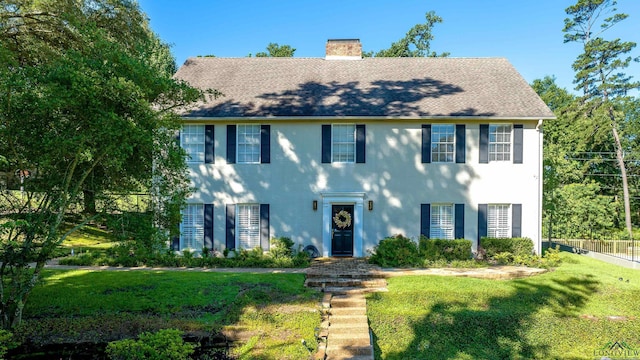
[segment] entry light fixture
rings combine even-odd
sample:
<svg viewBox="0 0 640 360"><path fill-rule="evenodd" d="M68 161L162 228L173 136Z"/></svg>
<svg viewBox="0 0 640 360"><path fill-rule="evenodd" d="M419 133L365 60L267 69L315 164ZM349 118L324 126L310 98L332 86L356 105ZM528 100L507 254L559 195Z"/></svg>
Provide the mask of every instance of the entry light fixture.
<svg viewBox="0 0 640 360"><path fill-rule="evenodd" d="M317 200L313 200L312 205L313 210L316 211L318 208L318 202Z"/></svg>
<svg viewBox="0 0 640 360"><path fill-rule="evenodd" d="M368 210L371 211L373 210L373 200L369 200L368 203Z"/></svg>

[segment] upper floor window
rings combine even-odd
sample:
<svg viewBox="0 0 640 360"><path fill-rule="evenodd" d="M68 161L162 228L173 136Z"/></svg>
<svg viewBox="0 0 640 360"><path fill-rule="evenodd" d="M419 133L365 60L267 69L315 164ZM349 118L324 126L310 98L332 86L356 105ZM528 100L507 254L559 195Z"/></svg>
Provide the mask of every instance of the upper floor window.
<svg viewBox="0 0 640 360"><path fill-rule="evenodd" d="M334 162L341 163L366 163L366 126L363 124L335 124L331 125L327 124L321 127L322 133L321 144L322 142L321 153L322 163L330 163Z"/></svg>
<svg viewBox="0 0 640 360"><path fill-rule="evenodd" d="M489 161L511 161L511 125L489 125L489 139L488 143L489 147Z"/></svg>
<svg viewBox="0 0 640 360"><path fill-rule="evenodd" d="M462 124L423 124L421 127L422 146L421 144L421 162L424 163L465 163L466 159L466 127Z"/></svg>
<svg viewBox="0 0 640 360"><path fill-rule="evenodd" d="M260 125L246 125L242 124L237 126L237 163L260 163L261 147L261 129Z"/></svg>
<svg viewBox="0 0 640 360"><path fill-rule="evenodd" d="M205 125L184 125L182 131L180 138L181 146L186 152L188 156L187 162L194 163L203 163L205 160Z"/></svg>
<svg viewBox="0 0 640 360"><path fill-rule="evenodd" d="M435 125L435 124L431 126L431 158L432 162L454 162L455 138L455 127L453 124Z"/></svg>
<svg viewBox="0 0 640 360"><path fill-rule="evenodd" d="M511 228L510 209L510 204L489 204L487 210L487 236L491 238L506 238L512 236Z"/></svg>
<svg viewBox="0 0 640 360"><path fill-rule="evenodd" d="M454 239L454 210L452 204L432 204L431 207L430 232L429 237L432 239Z"/></svg>
<svg viewBox="0 0 640 360"><path fill-rule="evenodd" d="M351 163L355 162L356 142L356 128L354 124L334 124L332 128L332 162L346 162Z"/></svg>

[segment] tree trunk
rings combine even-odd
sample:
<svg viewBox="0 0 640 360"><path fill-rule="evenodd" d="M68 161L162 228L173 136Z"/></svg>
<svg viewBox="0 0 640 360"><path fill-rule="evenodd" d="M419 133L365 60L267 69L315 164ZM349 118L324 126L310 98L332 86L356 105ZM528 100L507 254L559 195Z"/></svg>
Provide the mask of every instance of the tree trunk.
<svg viewBox="0 0 640 360"><path fill-rule="evenodd" d="M612 131L615 143L616 152L616 156L621 175L623 187L623 195L625 216L625 220L626 228L629 234L629 238L633 238L631 217L630 202L627 174L626 167L624 161L624 156L622 147L619 135L617 129L616 122L612 120ZM611 107L609 110L610 116L614 116L613 115Z"/></svg>
<svg viewBox="0 0 640 360"><path fill-rule="evenodd" d="M85 189L84 191L83 189L83 198L84 212L88 214L96 214L96 205L95 192L92 190Z"/></svg>

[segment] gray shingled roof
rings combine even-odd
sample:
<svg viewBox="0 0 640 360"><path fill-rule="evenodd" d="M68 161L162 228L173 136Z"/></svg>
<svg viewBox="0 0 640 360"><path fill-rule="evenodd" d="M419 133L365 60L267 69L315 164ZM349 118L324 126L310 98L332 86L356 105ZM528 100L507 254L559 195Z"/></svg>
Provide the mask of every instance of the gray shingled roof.
<svg viewBox="0 0 640 360"><path fill-rule="evenodd" d="M174 76L179 79L185 80L193 86L204 89L211 88L221 91L226 96L200 104L182 115L193 117L233 118L242 117L427 117L531 118L542 119L554 118L554 115L509 62L503 58L367 58L360 60L328 60L317 58L189 58Z"/></svg>

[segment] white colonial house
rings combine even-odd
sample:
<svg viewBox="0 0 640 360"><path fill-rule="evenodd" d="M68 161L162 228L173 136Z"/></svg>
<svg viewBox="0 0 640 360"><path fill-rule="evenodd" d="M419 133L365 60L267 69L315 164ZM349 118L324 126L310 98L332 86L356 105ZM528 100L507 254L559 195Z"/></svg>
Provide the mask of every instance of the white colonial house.
<svg viewBox="0 0 640 360"><path fill-rule="evenodd" d="M360 40L328 40L325 58L189 58L174 76L202 89L212 88L221 91L225 96L198 105L184 114L180 142L189 155L190 175L195 189L182 216L181 237L172 244L175 249L269 248L270 238L285 236L304 246L314 245L323 256L365 256L382 238L399 233L417 240L421 234L430 238L469 239L476 249L482 237L528 237L534 241L536 250L540 252L541 233L543 121L555 116L508 61L502 58L362 58Z"/></svg>

